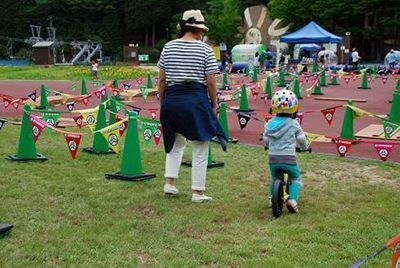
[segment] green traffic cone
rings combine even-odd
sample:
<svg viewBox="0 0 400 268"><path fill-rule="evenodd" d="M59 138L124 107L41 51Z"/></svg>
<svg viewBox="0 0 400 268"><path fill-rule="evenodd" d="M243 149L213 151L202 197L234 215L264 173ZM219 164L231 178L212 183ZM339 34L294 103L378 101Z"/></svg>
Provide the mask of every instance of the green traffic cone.
<svg viewBox="0 0 400 268"><path fill-rule="evenodd" d="M38 160L43 161L48 159L44 155L37 153L34 138L33 129L31 125L30 115L31 107L29 104L25 104L24 109L20 134L18 147L17 154L9 155L7 159L13 161L25 161Z"/></svg>
<svg viewBox="0 0 400 268"><path fill-rule="evenodd" d="M246 85L242 85L240 98L240 102L239 111L246 111L244 112L250 111L254 111L254 109L250 109L249 106L247 94L247 90L245 86Z"/></svg>
<svg viewBox="0 0 400 268"><path fill-rule="evenodd" d="M128 126L125 139L124 148L122 155L121 163L120 172L114 173L108 173L104 175L108 179L116 179L134 181L140 181L156 177L156 175L152 173L144 173L143 171L141 159L141 154L138 131L137 113L129 110Z"/></svg>
<svg viewBox="0 0 400 268"><path fill-rule="evenodd" d="M258 68L254 68L253 77L252 78L252 82L258 82L258 75L259 69Z"/></svg>
<svg viewBox="0 0 400 268"><path fill-rule="evenodd" d="M106 121L106 106L104 103L100 103L97 115L96 123L93 141L92 147L87 147L82 150L85 152L99 155L104 154L111 154L115 153L109 146L108 142L105 138L100 132L95 132L102 129L106 127L107 126Z"/></svg>
<svg viewBox="0 0 400 268"><path fill-rule="evenodd" d="M396 85L396 90L400 90L400 79L398 79Z"/></svg>
<svg viewBox="0 0 400 268"><path fill-rule="evenodd" d="M222 84L221 88L219 89L224 90L229 90L230 88L228 80L227 72L225 71L223 71Z"/></svg>
<svg viewBox="0 0 400 268"><path fill-rule="evenodd" d="M289 75L290 73L290 64L288 63L285 67L285 75Z"/></svg>
<svg viewBox="0 0 400 268"><path fill-rule="evenodd" d="M333 70L333 77L331 81L330 85L341 85L338 83L337 76L337 71L335 70Z"/></svg>
<svg viewBox="0 0 400 268"><path fill-rule="evenodd" d="M230 133L228 125L227 115L226 108L226 103L224 102L223 101L220 105L218 117L219 122L223 130L225 135L228 139L228 142L235 143L239 140L235 139L234 139L230 137Z"/></svg>
<svg viewBox="0 0 400 268"><path fill-rule="evenodd" d="M265 92L267 94L267 98L270 99L272 99L272 87L271 78L269 75L266 79Z"/></svg>
<svg viewBox="0 0 400 268"><path fill-rule="evenodd" d="M340 138L345 139L351 140L355 140L354 131L354 126L353 121L354 117L353 116L353 112L351 108L347 107L345 112L340 135ZM352 105L352 100L348 100L348 105Z"/></svg>
<svg viewBox="0 0 400 268"><path fill-rule="evenodd" d="M390 112L389 116L389 120L393 122L400 123L400 92L398 91L394 91L392 100Z"/></svg>
<svg viewBox="0 0 400 268"><path fill-rule="evenodd" d="M361 89L370 89L370 87L368 87L367 74L367 73L365 70L362 75L362 83L360 87L358 88Z"/></svg>
<svg viewBox="0 0 400 268"><path fill-rule="evenodd" d="M249 69L247 65L245 68L245 76L249 76Z"/></svg>
<svg viewBox="0 0 400 268"><path fill-rule="evenodd" d="M279 87L283 87L286 86L285 75L284 76L284 71L281 67L279 70L279 78L278 85Z"/></svg>
<svg viewBox="0 0 400 268"><path fill-rule="evenodd" d="M82 78L81 85L81 95L85 95L89 92L88 91L85 78Z"/></svg>
<svg viewBox="0 0 400 268"><path fill-rule="evenodd" d="M327 87L326 78L326 72L324 69L321 73L320 79L319 82L319 86L322 87Z"/></svg>
<svg viewBox="0 0 400 268"><path fill-rule="evenodd" d="M117 88L119 88L119 84L118 79L114 79L113 82L112 86L113 84L113 88L119 89Z"/></svg>
<svg viewBox="0 0 400 268"><path fill-rule="evenodd" d="M324 95L324 93L322 92L320 87L319 84L316 84L314 88L313 94L312 92L311 95Z"/></svg>
<svg viewBox="0 0 400 268"><path fill-rule="evenodd" d="M47 95L48 95L47 91L48 91L47 87L43 84L41 86L40 98L40 102L39 106L36 107L36 109L47 109L49 105L48 103L48 99Z"/></svg>
<svg viewBox="0 0 400 268"><path fill-rule="evenodd" d="M302 99L301 92L301 90L298 78L296 77L294 80L294 86L293 91L298 99Z"/></svg>
<svg viewBox="0 0 400 268"><path fill-rule="evenodd" d="M109 100L109 102L108 109L110 110L109 121L109 125L111 125L117 122L117 114L118 112L117 105L116 101L117 102L116 98L113 96L111 96Z"/></svg>
<svg viewBox="0 0 400 268"><path fill-rule="evenodd" d="M373 74L377 75L378 73L378 66L376 65L374 65L373 72Z"/></svg>
<svg viewBox="0 0 400 268"><path fill-rule="evenodd" d="M318 67L317 64L314 63L312 67L312 72L317 72L318 71Z"/></svg>
<svg viewBox="0 0 400 268"><path fill-rule="evenodd" d="M149 73L147 76L147 87L148 89L152 89L153 87L152 78L151 80L151 76Z"/></svg>

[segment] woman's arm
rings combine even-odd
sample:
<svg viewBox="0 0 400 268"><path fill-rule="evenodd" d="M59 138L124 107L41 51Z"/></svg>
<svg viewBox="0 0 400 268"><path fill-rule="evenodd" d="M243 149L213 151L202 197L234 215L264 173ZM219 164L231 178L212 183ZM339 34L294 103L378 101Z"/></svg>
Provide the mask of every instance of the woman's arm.
<svg viewBox="0 0 400 268"><path fill-rule="evenodd" d="M214 109L218 108L217 99L217 90L216 85L215 74L207 74L206 79L208 92L212 106Z"/></svg>
<svg viewBox="0 0 400 268"><path fill-rule="evenodd" d="M159 94L160 104L162 104L164 99L165 93L166 78L165 71L161 69L159 70L158 85L158 90Z"/></svg>

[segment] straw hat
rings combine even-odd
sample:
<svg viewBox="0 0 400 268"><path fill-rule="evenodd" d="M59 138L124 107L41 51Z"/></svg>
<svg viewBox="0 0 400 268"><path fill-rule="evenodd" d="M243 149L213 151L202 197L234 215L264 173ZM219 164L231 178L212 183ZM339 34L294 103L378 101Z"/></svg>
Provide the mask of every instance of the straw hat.
<svg viewBox="0 0 400 268"><path fill-rule="evenodd" d="M209 30L209 28L205 26L205 21L203 15L202 15L200 10L188 10L183 13L182 21L183 25L198 28L207 31Z"/></svg>

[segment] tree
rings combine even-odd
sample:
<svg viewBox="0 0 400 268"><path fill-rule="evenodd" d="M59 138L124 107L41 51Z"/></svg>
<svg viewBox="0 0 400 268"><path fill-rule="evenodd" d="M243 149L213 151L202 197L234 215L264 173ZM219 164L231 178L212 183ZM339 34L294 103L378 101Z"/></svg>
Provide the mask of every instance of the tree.
<svg viewBox="0 0 400 268"><path fill-rule="evenodd" d="M228 49L230 49L240 41L243 37L239 33L238 29L241 24L241 10L240 5L238 0L212 0L208 2L209 7L205 15L206 19L206 23L210 30L207 34L208 37L217 44L223 42L228 45Z"/></svg>

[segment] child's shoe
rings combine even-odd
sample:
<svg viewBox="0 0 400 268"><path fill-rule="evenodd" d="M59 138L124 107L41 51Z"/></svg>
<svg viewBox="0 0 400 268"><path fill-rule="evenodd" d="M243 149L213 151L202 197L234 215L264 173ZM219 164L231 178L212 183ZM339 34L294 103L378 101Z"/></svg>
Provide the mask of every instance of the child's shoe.
<svg viewBox="0 0 400 268"><path fill-rule="evenodd" d="M289 199L286 203L287 208L290 213L298 213L299 211L298 207L297 206L297 202L295 200L291 199Z"/></svg>

